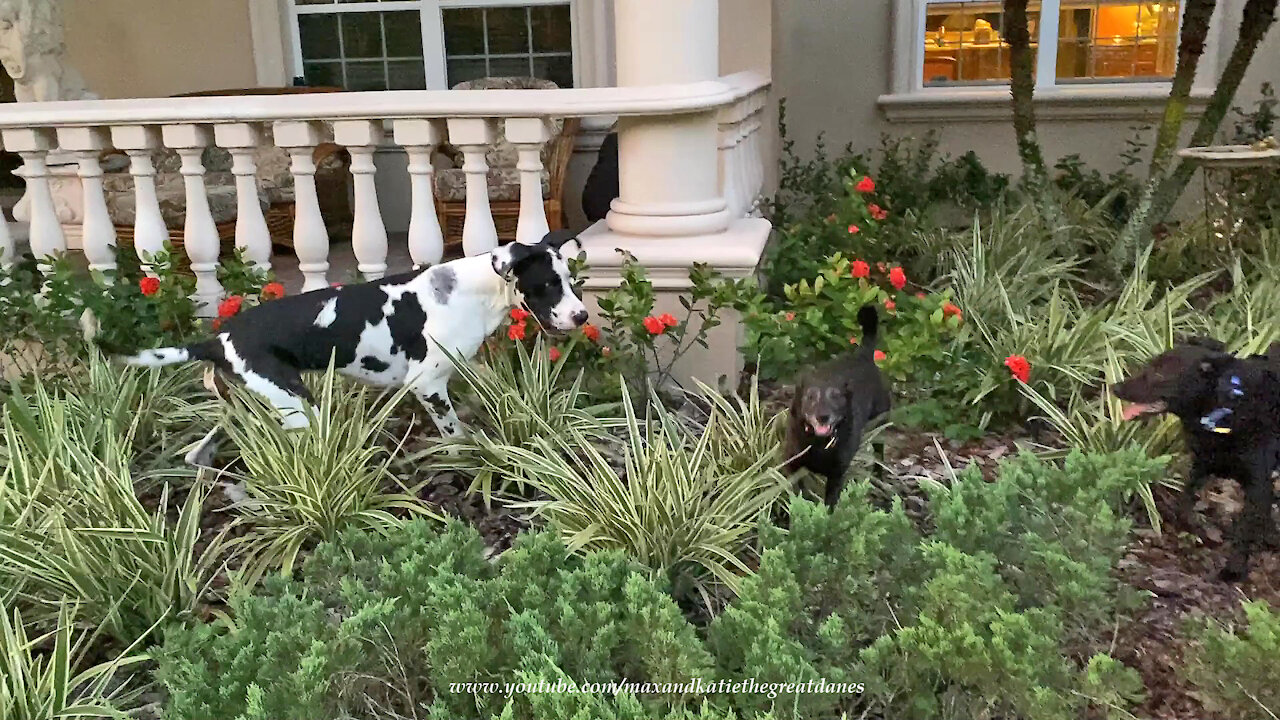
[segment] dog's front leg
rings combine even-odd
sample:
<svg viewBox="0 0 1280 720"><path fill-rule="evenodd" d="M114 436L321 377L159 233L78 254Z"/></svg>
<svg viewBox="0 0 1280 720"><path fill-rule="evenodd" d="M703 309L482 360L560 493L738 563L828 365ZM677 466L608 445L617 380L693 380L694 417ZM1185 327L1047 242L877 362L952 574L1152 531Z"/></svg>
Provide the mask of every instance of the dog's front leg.
<svg viewBox="0 0 1280 720"><path fill-rule="evenodd" d="M1225 567L1220 574L1221 579L1228 582L1236 582L1248 577L1250 560L1255 549L1266 542L1266 536L1271 525L1271 509L1274 502L1274 493L1269 464L1259 457L1254 457L1240 479L1244 485L1245 500L1243 509L1233 524L1232 548Z"/></svg>

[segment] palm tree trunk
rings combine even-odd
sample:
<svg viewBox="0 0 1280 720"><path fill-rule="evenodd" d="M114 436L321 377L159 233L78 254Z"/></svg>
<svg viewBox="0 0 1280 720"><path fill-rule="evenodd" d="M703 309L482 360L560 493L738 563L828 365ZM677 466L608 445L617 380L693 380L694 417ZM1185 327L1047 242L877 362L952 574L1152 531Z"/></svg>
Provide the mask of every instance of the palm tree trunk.
<svg viewBox="0 0 1280 720"><path fill-rule="evenodd" d="M1033 73L1035 62L1030 46L1030 37L1027 14L1028 0L1003 0L1004 32L1010 47L1011 87L1013 122L1019 155L1023 166L1024 180L1034 192L1041 190L1048 179L1042 151L1037 138L1034 104L1034 82Z"/></svg>
<svg viewBox="0 0 1280 720"><path fill-rule="evenodd" d="M1258 47L1276 20L1278 0L1248 0L1244 8L1237 40L1212 96L1189 141L1189 146L1196 147L1210 144L1234 102L1235 97ZM1182 160L1171 175L1161 182L1153 200L1150 216L1154 221L1163 220L1183 193L1195 171L1195 166L1187 160Z"/></svg>

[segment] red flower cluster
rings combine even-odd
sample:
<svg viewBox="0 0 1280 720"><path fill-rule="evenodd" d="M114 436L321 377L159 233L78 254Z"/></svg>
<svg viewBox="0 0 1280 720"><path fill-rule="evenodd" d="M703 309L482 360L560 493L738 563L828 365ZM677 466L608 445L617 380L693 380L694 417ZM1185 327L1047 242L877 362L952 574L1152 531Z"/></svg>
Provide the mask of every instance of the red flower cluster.
<svg viewBox="0 0 1280 720"><path fill-rule="evenodd" d="M280 282L272 282L267 284L262 288L261 295L264 300L273 300L281 298L285 296L285 288Z"/></svg>
<svg viewBox="0 0 1280 720"><path fill-rule="evenodd" d="M849 234L854 235L852 234L856 234L861 231L858 226L854 224L850 224L847 229Z"/></svg>
<svg viewBox="0 0 1280 720"><path fill-rule="evenodd" d="M887 356L883 351L877 349L874 351L873 356L875 362L881 362L885 360Z"/></svg>
<svg viewBox="0 0 1280 720"><path fill-rule="evenodd" d="M869 264L861 260L856 260L851 263L851 275L855 278L867 278L870 274L870 268Z"/></svg>
<svg viewBox="0 0 1280 720"><path fill-rule="evenodd" d="M530 313L521 308L512 308L510 311L510 316L514 323L508 327L508 337L512 340L524 340L527 332L527 325L526 321Z"/></svg>
<svg viewBox="0 0 1280 720"><path fill-rule="evenodd" d="M549 350L549 356L551 361L554 362L558 361L561 358L562 354L559 348L553 346Z"/></svg>
<svg viewBox="0 0 1280 720"><path fill-rule="evenodd" d="M877 221L884 221L888 216L888 212L876 204L873 203L868 205L868 209L873 219Z"/></svg>
<svg viewBox="0 0 1280 720"><path fill-rule="evenodd" d="M642 322L645 329L651 335L660 335L666 332L667 328L676 326L679 322L674 316L668 313L665 313L659 316L650 316L645 318Z"/></svg>
<svg viewBox="0 0 1280 720"><path fill-rule="evenodd" d="M159 292L161 285L160 279L153 277L144 277L139 280L139 289L144 296L153 296Z"/></svg>
<svg viewBox="0 0 1280 720"><path fill-rule="evenodd" d="M948 302L943 305L942 310L945 317L955 316L958 320L963 320L963 312L959 307L949 302Z"/></svg>
<svg viewBox="0 0 1280 720"><path fill-rule="evenodd" d="M887 312L893 312L896 308L896 304L891 298L886 298L884 301L884 305Z"/></svg>
<svg viewBox="0 0 1280 720"><path fill-rule="evenodd" d="M1004 364L1008 367L1013 377L1025 384L1029 381L1031 366L1025 357L1020 355L1012 355L1007 357Z"/></svg>
<svg viewBox="0 0 1280 720"><path fill-rule="evenodd" d="M241 310L243 302L243 297L236 295L228 297L219 304L217 311L218 317L224 319L229 318L237 314Z"/></svg>
<svg viewBox="0 0 1280 720"><path fill-rule="evenodd" d="M855 190L860 193L867 194L875 191L876 186L874 180L868 176L864 176L855 186Z"/></svg>
<svg viewBox="0 0 1280 720"><path fill-rule="evenodd" d="M907 280L905 273L901 267L894 266L889 272L889 280L892 286L897 290L901 290L905 287Z"/></svg>
<svg viewBox="0 0 1280 720"><path fill-rule="evenodd" d="M590 341L594 343L598 342L601 334L599 328L589 323L583 324L582 331L583 335Z"/></svg>

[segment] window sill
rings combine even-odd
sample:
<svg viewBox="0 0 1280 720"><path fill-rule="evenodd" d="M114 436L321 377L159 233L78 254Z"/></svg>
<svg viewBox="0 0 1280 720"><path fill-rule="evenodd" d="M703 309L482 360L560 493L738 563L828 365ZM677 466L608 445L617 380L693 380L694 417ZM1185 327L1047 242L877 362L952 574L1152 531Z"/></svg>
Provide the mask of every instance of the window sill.
<svg viewBox="0 0 1280 720"><path fill-rule="evenodd" d="M1159 119L1169 94L1168 82L1065 86L1036 90L1035 106L1038 119L1059 120L1101 120L1154 121ZM1009 86L984 86L978 87L926 88L915 92L881 95L877 102L887 119L896 122L970 121L975 122L1009 120L1012 116ZM1212 93L1210 90L1193 89L1187 115L1198 118Z"/></svg>

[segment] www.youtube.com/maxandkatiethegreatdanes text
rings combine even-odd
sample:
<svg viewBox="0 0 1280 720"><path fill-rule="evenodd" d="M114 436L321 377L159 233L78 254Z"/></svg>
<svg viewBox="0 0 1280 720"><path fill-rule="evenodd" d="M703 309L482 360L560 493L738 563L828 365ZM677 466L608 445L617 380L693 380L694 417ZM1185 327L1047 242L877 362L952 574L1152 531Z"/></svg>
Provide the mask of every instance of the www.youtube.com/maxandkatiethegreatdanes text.
<svg viewBox="0 0 1280 720"><path fill-rule="evenodd" d="M685 682L638 682L626 680L580 684L563 678L553 683L542 680L535 682L466 682L450 683L450 693L487 694L502 692L507 698L517 694L574 694L579 693L609 695L616 695L624 692L636 695L665 694L760 694L772 699L781 694L862 694L865 689L864 683L830 683L824 679L801 682L760 682L750 678L738 681L720 680L708 682L697 677Z"/></svg>

